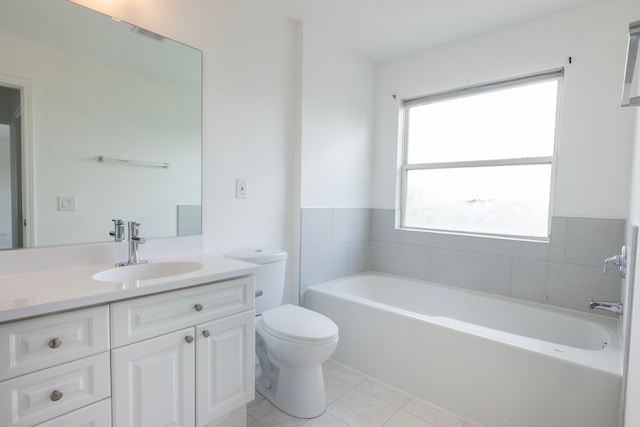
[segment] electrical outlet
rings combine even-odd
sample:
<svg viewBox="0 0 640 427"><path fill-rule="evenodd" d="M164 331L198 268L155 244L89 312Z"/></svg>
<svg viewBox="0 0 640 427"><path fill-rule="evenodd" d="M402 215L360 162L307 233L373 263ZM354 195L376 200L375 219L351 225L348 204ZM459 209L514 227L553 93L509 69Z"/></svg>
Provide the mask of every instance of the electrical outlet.
<svg viewBox="0 0 640 427"><path fill-rule="evenodd" d="M58 204L58 211L76 211L76 198L73 196L60 196L57 198Z"/></svg>
<svg viewBox="0 0 640 427"><path fill-rule="evenodd" d="M239 199L246 199L248 190L247 185L247 180L245 179L236 179L236 198Z"/></svg>

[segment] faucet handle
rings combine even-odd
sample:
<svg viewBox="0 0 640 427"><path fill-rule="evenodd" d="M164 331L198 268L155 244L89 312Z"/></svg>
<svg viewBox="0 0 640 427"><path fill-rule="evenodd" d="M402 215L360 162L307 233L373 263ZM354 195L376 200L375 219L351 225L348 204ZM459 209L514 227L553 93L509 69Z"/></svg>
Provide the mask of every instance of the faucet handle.
<svg viewBox="0 0 640 427"><path fill-rule="evenodd" d="M618 266L622 265L621 264L619 255L615 255L615 256L607 258L604 261L602 272L604 274L606 274L608 269L608 264L612 264Z"/></svg>
<svg viewBox="0 0 640 427"><path fill-rule="evenodd" d="M142 244L146 243L146 239L145 238L138 235L139 231L139 226L142 224L136 221L132 221L130 222L129 223L129 230L130 236L129 234L130 239L138 243L138 244Z"/></svg>
<svg viewBox="0 0 640 427"><path fill-rule="evenodd" d="M130 221L127 223L128 225L129 238L132 239L136 237L138 237L139 227L141 225L139 222L135 221Z"/></svg>
<svg viewBox="0 0 640 427"><path fill-rule="evenodd" d="M626 245L623 245L621 249L621 253L605 259L603 266L602 273L606 275L608 264L612 264L619 268L620 273L620 277L624 279L626 276Z"/></svg>
<svg viewBox="0 0 640 427"><path fill-rule="evenodd" d="M109 233L110 236L114 237L114 241L119 242L119 241L123 241L125 237L124 220L120 219L113 219L114 226L114 230L110 232Z"/></svg>

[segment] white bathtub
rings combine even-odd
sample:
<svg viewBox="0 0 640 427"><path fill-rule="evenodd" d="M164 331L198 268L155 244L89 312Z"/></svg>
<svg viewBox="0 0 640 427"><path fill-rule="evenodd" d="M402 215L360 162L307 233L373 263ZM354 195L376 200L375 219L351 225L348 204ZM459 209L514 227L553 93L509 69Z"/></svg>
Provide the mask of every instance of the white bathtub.
<svg viewBox="0 0 640 427"><path fill-rule="evenodd" d="M618 320L612 318L488 295L423 281L374 273L366 273L310 287L306 292L307 307L330 317L340 327L340 341L334 359L375 378L453 412L493 427L619 427L619 406L622 383L622 368Z"/></svg>

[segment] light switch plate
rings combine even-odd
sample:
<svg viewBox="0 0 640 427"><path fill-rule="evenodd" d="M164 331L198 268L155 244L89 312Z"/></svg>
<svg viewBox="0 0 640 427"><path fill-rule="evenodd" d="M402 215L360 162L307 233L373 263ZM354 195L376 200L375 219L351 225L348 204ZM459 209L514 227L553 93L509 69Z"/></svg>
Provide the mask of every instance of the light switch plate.
<svg viewBox="0 0 640 427"><path fill-rule="evenodd" d="M246 199L248 190L247 187L247 180L245 179L236 179L236 198L239 199Z"/></svg>
<svg viewBox="0 0 640 427"><path fill-rule="evenodd" d="M57 198L58 204L58 211L76 211L76 198L73 196L60 196Z"/></svg>

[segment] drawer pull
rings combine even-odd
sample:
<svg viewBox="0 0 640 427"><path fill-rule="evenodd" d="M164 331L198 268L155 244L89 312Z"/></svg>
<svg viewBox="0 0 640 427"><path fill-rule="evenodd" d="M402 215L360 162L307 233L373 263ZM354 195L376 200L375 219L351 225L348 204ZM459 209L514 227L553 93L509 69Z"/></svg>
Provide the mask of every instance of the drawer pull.
<svg viewBox="0 0 640 427"><path fill-rule="evenodd" d="M62 340L59 338L54 338L50 340L48 344L51 349L55 349L59 348L62 344Z"/></svg>
<svg viewBox="0 0 640 427"><path fill-rule="evenodd" d="M187 343L192 343L194 339L194 337L189 335L190 336L186 336L185 339Z"/></svg>
<svg viewBox="0 0 640 427"><path fill-rule="evenodd" d="M196 312L197 310L198 312L203 310L203 308L202 304L195 304L194 308L195 308Z"/></svg>
<svg viewBox="0 0 640 427"><path fill-rule="evenodd" d="M210 332L208 330L204 330L202 333L202 334L204 337L208 337L210 336Z"/></svg>
<svg viewBox="0 0 640 427"><path fill-rule="evenodd" d="M51 394L50 396L50 400L55 402L60 400L63 396L63 392L62 392L58 390L54 390Z"/></svg>

